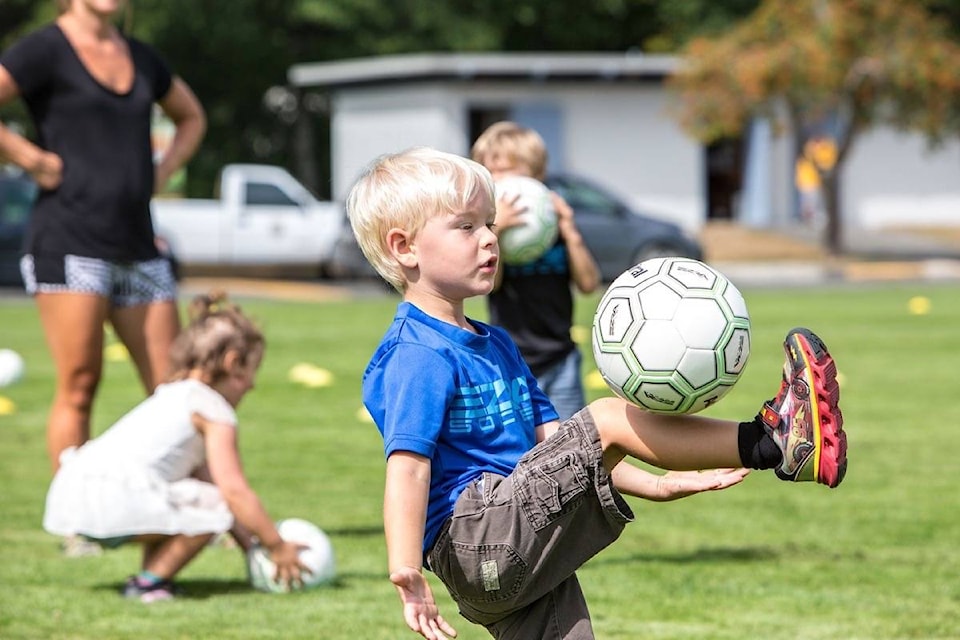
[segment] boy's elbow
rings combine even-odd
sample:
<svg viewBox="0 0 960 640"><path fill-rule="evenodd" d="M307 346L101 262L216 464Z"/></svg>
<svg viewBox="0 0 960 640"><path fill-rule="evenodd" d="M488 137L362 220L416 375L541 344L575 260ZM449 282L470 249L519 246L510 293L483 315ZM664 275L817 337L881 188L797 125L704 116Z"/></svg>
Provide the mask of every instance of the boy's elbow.
<svg viewBox="0 0 960 640"><path fill-rule="evenodd" d="M587 274L577 279L576 284L579 291L583 294L589 294L595 292L599 287L601 283L599 273L590 273L592 274Z"/></svg>

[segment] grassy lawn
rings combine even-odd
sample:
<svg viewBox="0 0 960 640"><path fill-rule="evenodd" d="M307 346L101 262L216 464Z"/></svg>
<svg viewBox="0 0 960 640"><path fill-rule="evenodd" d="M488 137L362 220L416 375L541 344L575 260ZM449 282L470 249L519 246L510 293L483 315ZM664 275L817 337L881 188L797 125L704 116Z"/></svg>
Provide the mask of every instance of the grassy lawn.
<svg viewBox="0 0 960 640"><path fill-rule="evenodd" d="M599 639L881 638L957 638L960 617L958 472L955 430L960 422L960 405L953 403L960 338L960 285L904 285L744 291L753 321L753 353L742 380L709 414L747 420L778 387L782 336L795 325L808 325L822 336L838 361L850 447L849 473L839 489L781 483L770 473L757 472L729 491L663 504L632 501L638 519L617 542L579 571ZM269 345L257 388L240 407L241 447L248 475L274 517L302 517L319 524L331 537L338 556L339 580L334 587L290 595L258 594L245 585L243 558L234 550L212 546L179 577L188 594L177 601L149 606L120 599L115 590L138 565L138 549L125 547L96 558L64 559L55 540L40 527L48 476L43 427L52 388L52 370L32 303L23 298L0 299L0 346L16 349L27 360L27 378L0 393L17 405L17 412L0 417L0 638L74 639L155 638L363 638L367 640L408 637L394 590L386 579L381 517L383 463L380 436L360 411L359 377L390 318L397 300L387 295L344 302L316 303L241 301L265 328ZM93 419L98 434L142 397L129 362L108 363ZM335 376L331 387L310 388L288 381L288 371L301 362L325 368ZM487 638L485 631L462 620L440 584L434 581L441 608L465 639ZM933 306L925 316L907 313L908 300L916 295L928 297ZM588 328L597 296L578 302L579 324ZM474 300L472 316L485 318L481 304Z"/></svg>

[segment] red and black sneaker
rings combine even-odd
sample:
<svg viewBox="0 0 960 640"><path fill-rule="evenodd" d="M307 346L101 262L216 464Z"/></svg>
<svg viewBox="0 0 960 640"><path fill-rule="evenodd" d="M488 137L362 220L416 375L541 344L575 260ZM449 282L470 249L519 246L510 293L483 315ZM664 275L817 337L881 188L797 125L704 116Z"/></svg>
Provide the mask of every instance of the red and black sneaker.
<svg viewBox="0 0 960 640"><path fill-rule="evenodd" d="M788 332L784 344L786 359L780 391L775 398L765 404L758 415L765 428L782 451L783 461L775 471L780 479L792 481L814 481L834 488L843 480L847 467L847 437L842 429L843 419L839 404L840 389L836 377L836 364L821 339L808 329L796 328Z"/></svg>

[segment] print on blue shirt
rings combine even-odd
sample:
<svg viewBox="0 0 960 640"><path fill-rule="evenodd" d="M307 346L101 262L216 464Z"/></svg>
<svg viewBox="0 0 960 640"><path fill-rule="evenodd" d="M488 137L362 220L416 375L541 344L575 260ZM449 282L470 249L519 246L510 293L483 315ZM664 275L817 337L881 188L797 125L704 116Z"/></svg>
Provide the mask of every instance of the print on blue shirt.
<svg viewBox="0 0 960 640"><path fill-rule="evenodd" d="M461 387L451 405L450 414L450 433L465 433L470 431L472 425L476 424L484 432L491 432L499 427L508 428L516 424L518 412L523 423L532 424L533 414L530 392L526 380L517 376L509 385L502 379L472 387Z"/></svg>

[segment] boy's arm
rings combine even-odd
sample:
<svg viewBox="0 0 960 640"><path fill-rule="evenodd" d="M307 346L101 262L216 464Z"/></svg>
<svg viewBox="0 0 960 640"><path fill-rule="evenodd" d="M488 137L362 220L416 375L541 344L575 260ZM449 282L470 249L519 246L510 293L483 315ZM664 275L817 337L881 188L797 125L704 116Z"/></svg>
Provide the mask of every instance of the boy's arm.
<svg viewBox="0 0 960 640"><path fill-rule="evenodd" d="M750 471L744 468L722 469L713 469L701 471L670 471L662 475L654 474L633 465L626 461L622 461L614 467L611 476L615 487L623 494L660 502L675 500L702 492L720 490L739 484Z"/></svg>
<svg viewBox="0 0 960 640"><path fill-rule="evenodd" d="M441 640L456 636L456 631L440 615L430 587L423 575L422 562L422 549L424 537L431 469L430 460L414 453L399 451L391 454L387 461L384 501L384 523L390 580L396 587L403 605L404 618L409 628L430 640Z"/></svg>
<svg viewBox="0 0 960 640"><path fill-rule="evenodd" d="M558 228L568 252L571 277L578 290L582 293L592 293L600 284L600 273L597 265L574 221L574 212L567 202L556 192L551 192L551 196L558 219Z"/></svg>

